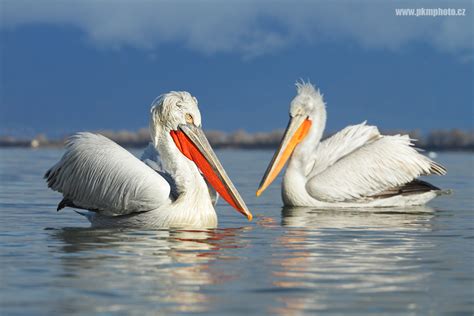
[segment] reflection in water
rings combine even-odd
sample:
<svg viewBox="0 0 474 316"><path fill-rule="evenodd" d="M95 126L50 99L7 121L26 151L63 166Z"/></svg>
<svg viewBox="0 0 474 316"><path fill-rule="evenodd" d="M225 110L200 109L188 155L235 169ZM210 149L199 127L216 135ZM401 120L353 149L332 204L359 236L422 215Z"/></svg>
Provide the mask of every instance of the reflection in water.
<svg viewBox="0 0 474 316"><path fill-rule="evenodd" d="M274 286L283 289L297 291L298 295L281 295L276 299L279 307L270 309L272 313L285 314L306 311L316 312L328 310L345 313L352 311L358 304L364 311L369 307L374 310L372 295L378 295L378 304L384 303L386 313L392 306L394 310L403 310L396 298L399 293L419 290L413 285L429 276L431 272L422 270L420 264L415 264L423 250L433 247L431 243L418 240L416 233L431 230L431 220L434 216L433 209L424 206L407 209L376 210L364 212L344 209L322 210L307 208L284 208L282 212L282 226L291 228L277 240L281 251L274 253L273 266ZM416 305L407 308L416 310Z"/></svg>
<svg viewBox="0 0 474 316"><path fill-rule="evenodd" d="M373 210L362 213L354 210L281 209L280 189L273 185L258 199L253 198L255 186L273 153L264 151L222 151L218 153L233 180L256 215L253 222L248 223L223 202L219 207L219 228L248 226L238 229L191 232L181 231L144 231L77 229L43 230L48 227L88 226L87 222L71 211L57 213L53 210L60 197L45 187L42 172L56 162L63 150L21 150L1 149L0 156L0 214L0 315L47 315L80 314L124 315L191 314L195 311L202 314L225 315L230 313L247 315L284 314L321 314L322 310L337 315L355 314L390 315L425 314L472 315L474 310L474 232L472 154L440 154L441 161L450 168L447 177L434 178L438 187L454 189L454 195L433 200L437 210L398 210L398 214L388 214L390 210Z"/></svg>
<svg viewBox="0 0 474 316"><path fill-rule="evenodd" d="M376 208L360 210L358 209L347 209L342 208L338 209L322 209L303 207L284 207L282 210L282 225L289 227L316 228L362 228L373 227L376 229L384 229L393 227L403 229L411 229L411 224L415 224L418 229L423 222L428 222L434 216L434 209L428 206L424 205L422 206L383 208Z"/></svg>
<svg viewBox="0 0 474 316"><path fill-rule="evenodd" d="M232 229L193 231L180 230L136 231L99 230L91 229L64 229L56 232L53 236L60 241L62 247L55 250L61 258L63 274L58 287L79 289L83 297L72 304L60 301L54 310L60 312L110 312L124 310L130 310L130 306L125 306L123 302L129 300L129 296L135 297L135 302L141 310L148 305L152 306L161 305L162 311L195 312L205 312L211 302L209 297L200 291L200 287L227 281L235 276L226 274L221 270L214 270L210 264L216 258L230 260L234 259L223 254L221 250L245 246L238 238L241 229ZM105 298L102 304L100 297Z"/></svg>

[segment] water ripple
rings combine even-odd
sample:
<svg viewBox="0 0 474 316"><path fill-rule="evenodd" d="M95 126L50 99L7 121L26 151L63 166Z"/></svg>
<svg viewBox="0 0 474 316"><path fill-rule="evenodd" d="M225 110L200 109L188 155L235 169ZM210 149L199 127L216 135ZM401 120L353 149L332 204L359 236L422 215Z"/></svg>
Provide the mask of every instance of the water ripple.
<svg viewBox="0 0 474 316"><path fill-rule="evenodd" d="M111 313L139 315L178 314L315 314L326 312L337 314L472 314L474 310L474 269L472 174L468 178L462 168L456 168L446 177L434 179L437 185L454 189L454 196L436 200L432 207L383 210L321 210L309 208L281 208L278 185L272 185L258 201L254 196L255 187L272 153L265 151L221 151L217 153L256 216L254 222L249 223L224 202L218 205L220 228L212 230L154 230L90 229L83 218L70 211L56 212L55 207L61 196L46 189L41 175L62 153L56 150L2 150L0 162L0 209L2 216L0 235L0 313L5 314L70 314ZM467 164L471 156L439 154L441 162L448 166Z"/></svg>

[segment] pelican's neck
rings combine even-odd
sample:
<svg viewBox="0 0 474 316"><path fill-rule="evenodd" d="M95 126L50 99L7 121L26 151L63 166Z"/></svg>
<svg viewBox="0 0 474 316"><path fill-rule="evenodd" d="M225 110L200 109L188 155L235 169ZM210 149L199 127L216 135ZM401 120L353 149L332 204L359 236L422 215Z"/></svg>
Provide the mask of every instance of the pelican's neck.
<svg viewBox="0 0 474 316"><path fill-rule="evenodd" d="M320 115L309 116L312 122L312 124L307 136L296 147L290 159L282 181L282 197L285 205L292 205L296 206L307 205L311 205L312 197L308 194L305 186L307 181L307 177L314 165L315 161L315 152L324 132L326 120L326 111L319 111Z"/></svg>
<svg viewBox="0 0 474 316"><path fill-rule="evenodd" d="M163 171L167 172L173 179L178 196L172 203L154 213L153 219L161 226L184 227L217 227L217 216L209 192L207 185L196 165L179 151L171 136L170 132L160 128L155 128L152 133L152 139L155 147L159 154Z"/></svg>
<svg viewBox="0 0 474 316"><path fill-rule="evenodd" d="M297 145L291 158L288 167L291 168L297 168L305 174L306 174L310 171L309 168L311 168L314 162L314 153L321 140L323 133L325 129L326 119L326 112L324 108L322 108L315 114L309 116L312 122L310 129L307 136Z"/></svg>
<svg viewBox="0 0 474 316"><path fill-rule="evenodd" d="M170 134L170 132L162 128L155 129L155 135L152 135L154 145L160 156L162 165L165 171L171 175L175 183L177 191L180 197L184 197L184 200L190 200L186 198L192 196L194 200L198 200L203 203L208 199L212 206L207 185L205 181L194 162L190 160L181 153L174 142Z"/></svg>

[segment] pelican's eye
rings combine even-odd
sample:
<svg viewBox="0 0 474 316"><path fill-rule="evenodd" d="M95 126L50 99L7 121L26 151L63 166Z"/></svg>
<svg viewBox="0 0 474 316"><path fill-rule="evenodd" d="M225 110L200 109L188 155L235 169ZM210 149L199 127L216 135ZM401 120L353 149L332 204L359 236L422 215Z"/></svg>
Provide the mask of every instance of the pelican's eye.
<svg viewBox="0 0 474 316"><path fill-rule="evenodd" d="M185 115L185 119L188 124L194 124L194 120L191 114L187 113Z"/></svg>

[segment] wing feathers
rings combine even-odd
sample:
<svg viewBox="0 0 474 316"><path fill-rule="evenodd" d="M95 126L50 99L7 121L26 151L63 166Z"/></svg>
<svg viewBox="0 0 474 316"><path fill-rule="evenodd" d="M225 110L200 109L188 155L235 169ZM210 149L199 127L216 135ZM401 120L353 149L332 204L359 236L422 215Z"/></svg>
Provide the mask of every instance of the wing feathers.
<svg viewBox="0 0 474 316"><path fill-rule="evenodd" d="M407 135L396 135L394 136L382 136L376 140L361 147L337 161L330 167L309 179L306 186L308 193L316 199L328 201L347 201L363 199L400 186L410 182L421 175L430 174L445 174L445 168L417 152Z"/></svg>
<svg viewBox="0 0 474 316"><path fill-rule="evenodd" d="M356 125L349 126L321 142L316 149L314 156L311 160L315 162L311 169L309 176L310 177L314 176L330 167L339 160L363 146L375 141L381 137L381 136L376 126L367 126L365 120L363 123Z"/></svg>
<svg viewBox="0 0 474 316"><path fill-rule="evenodd" d="M105 215L122 215L154 209L169 202L170 186L165 179L126 150L104 136L88 133L78 133L70 138L66 144L66 152L58 163L46 172L45 176L49 187L63 194L65 199L58 207L72 206L97 211Z"/></svg>
<svg viewBox="0 0 474 316"><path fill-rule="evenodd" d="M427 182L421 180L415 179L415 180L397 187L391 188L375 195L371 196L373 198L386 198L398 195L407 195L418 194L433 191L439 191L439 188Z"/></svg>
<svg viewBox="0 0 474 316"><path fill-rule="evenodd" d="M446 168L443 166L433 161L430 161L430 173L427 175L431 174L440 175L445 175L447 172Z"/></svg>

